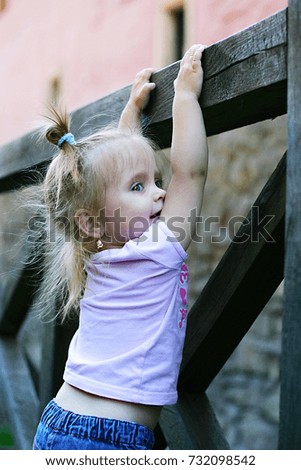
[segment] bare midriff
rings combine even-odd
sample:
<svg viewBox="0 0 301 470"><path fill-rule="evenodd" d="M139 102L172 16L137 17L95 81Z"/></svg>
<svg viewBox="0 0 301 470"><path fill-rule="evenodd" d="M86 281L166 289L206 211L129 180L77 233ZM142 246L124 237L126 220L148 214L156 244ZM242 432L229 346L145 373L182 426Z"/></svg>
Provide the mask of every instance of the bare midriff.
<svg viewBox="0 0 301 470"><path fill-rule="evenodd" d="M147 405L139 404L112 399L91 394L70 385L65 382L59 391L54 401L62 408L77 414L93 416L104 418L108 418L133 422L143 425L153 430L157 423L160 415L161 406Z"/></svg>

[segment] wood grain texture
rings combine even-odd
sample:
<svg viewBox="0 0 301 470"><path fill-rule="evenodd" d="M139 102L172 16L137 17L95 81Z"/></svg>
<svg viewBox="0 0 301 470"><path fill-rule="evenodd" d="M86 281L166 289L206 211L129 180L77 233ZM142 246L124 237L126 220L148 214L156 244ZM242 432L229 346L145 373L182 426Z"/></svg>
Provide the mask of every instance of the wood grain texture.
<svg viewBox="0 0 301 470"><path fill-rule="evenodd" d="M301 104L301 86L300 82L301 70L301 0L289 0L288 29L288 144L286 206L285 237L286 241L284 310L282 340L281 373L281 383L279 449L301 449L301 377L300 373L301 367L301 253L301 162L300 158L301 144L301 122L300 118Z"/></svg>
<svg viewBox="0 0 301 470"><path fill-rule="evenodd" d="M178 401L176 405L165 407L162 412L160 419L160 425L165 436L168 446L172 450L183 450L198 449L211 450L215 449L222 450L230 449L229 445L225 438L206 394L202 394L180 393Z"/></svg>

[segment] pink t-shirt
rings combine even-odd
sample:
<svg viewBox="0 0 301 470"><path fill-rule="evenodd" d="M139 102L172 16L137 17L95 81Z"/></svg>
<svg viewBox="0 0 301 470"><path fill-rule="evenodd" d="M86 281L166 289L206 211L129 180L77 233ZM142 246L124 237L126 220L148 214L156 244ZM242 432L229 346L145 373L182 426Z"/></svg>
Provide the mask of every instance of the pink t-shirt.
<svg viewBox="0 0 301 470"><path fill-rule="evenodd" d="M81 304L80 320L79 327L71 342L64 377L66 382L78 388L97 395L130 402L153 405L174 404L177 400L177 382L186 328L188 269L184 262L188 255L163 221L157 221L142 236L126 243L121 249L111 249L93 255L91 261L87 268L88 276L86 289Z"/></svg>

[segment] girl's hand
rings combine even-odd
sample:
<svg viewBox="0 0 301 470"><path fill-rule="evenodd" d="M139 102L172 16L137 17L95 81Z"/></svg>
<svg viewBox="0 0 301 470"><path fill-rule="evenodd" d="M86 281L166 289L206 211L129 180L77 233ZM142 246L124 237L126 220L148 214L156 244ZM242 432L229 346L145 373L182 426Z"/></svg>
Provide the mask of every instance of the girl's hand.
<svg viewBox="0 0 301 470"><path fill-rule="evenodd" d="M203 45L194 45L186 52L181 62L179 72L177 78L174 82L175 93L183 93L181 92L192 94L198 99L200 95L202 89L203 81L203 71L201 61L202 56L204 49L207 47Z"/></svg>
<svg viewBox="0 0 301 470"><path fill-rule="evenodd" d="M123 132L133 132L139 130L141 125L140 120L141 114L147 105L149 101L151 91L155 88L156 84L150 81L150 76L154 73L154 69L148 68L142 70L137 74L131 90L130 96L129 100L124 109L121 115L119 122L118 128Z"/></svg>
<svg viewBox="0 0 301 470"><path fill-rule="evenodd" d="M129 100L129 104L135 108L137 112L141 112L147 105L149 101L151 91L156 87L155 83L149 81L151 77L155 70L152 68L146 68L137 73L134 83L133 83Z"/></svg>

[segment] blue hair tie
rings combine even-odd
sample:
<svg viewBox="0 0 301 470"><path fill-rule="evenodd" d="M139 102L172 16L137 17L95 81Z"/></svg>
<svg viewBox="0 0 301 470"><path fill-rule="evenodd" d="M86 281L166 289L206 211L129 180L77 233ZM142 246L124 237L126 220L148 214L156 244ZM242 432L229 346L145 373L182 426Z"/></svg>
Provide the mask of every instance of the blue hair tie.
<svg viewBox="0 0 301 470"><path fill-rule="evenodd" d="M66 133L60 138L57 144L60 149L65 141L71 145L75 145L76 143L74 136L72 133Z"/></svg>

